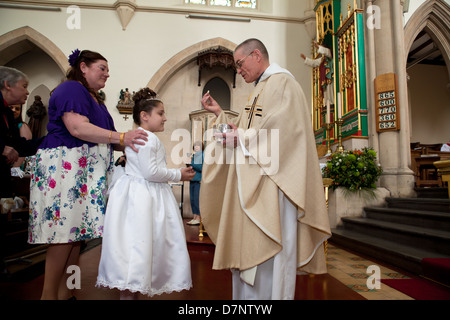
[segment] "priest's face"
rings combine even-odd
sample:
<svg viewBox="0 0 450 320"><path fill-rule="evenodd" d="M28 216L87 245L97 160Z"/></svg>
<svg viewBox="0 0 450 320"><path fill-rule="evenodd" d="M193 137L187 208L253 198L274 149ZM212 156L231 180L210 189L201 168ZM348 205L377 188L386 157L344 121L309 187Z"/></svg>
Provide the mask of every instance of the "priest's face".
<svg viewBox="0 0 450 320"><path fill-rule="evenodd" d="M259 66L255 54L256 54L255 50L251 52L246 52L243 48L238 50L234 53L234 57L237 73L241 75L244 79L246 83L251 83L257 80L260 75L259 70Z"/></svg>

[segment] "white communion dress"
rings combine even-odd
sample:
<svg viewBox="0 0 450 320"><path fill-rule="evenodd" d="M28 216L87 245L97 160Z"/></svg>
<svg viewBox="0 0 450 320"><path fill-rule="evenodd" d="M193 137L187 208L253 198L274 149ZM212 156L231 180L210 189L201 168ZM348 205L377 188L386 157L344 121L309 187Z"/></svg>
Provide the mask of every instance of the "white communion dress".
<svg viewBox="0 0 450 320"><path fill-rule="evenodd" d="M145 146L136 145L138 153L126 147L127 162L124 174L117 180L110 191L109 200L105 216L103 242L96 286L100 286L141 293L150 296L184 290L189 290L192 286L190 259L188 252L184 230L179 208L168 181L180 181L181 173L179 169L167 169L165 148L159 139L152 133L147 130L148 136L148 141Z"/></svg>

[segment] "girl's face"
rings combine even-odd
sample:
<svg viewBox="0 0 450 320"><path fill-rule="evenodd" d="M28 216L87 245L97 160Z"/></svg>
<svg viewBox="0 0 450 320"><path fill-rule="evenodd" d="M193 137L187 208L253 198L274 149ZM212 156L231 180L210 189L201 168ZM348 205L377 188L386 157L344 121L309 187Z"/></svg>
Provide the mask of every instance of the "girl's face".
<svg viewBox="0 0 450 320"><path fill-rule="evenodd" d="M88 84L93 90L97 91L105 87L107 79L110 77L109 72L108 63L103 60L99 60L88 66L85 63L81 63L80 67Z"/></svg>
<svg viewBox="0 0 450 320"><path fill-rule="evenodd" d="M201 146L197 145L195 145L194 148L194 152L196 153L201 151Z"/></svg>
<svg viewBox="0 0 450 320"><path fill-rule="evenodd" d="M22 110L22 108L20 104L16 104L18 105L11 105L10 108L13 112L15 120L16 119L18 119L21 114Z"/></svg>
<svg viewBox="0 0 450 320"><path fill-rule="evenodd" d="M164 130L164 125L167 120L166 116L165 115L164 105L163 103L159 103L150 113L145 112L141 112L141 127L142 127L147 130L153 132L163 132Z"/></svg>

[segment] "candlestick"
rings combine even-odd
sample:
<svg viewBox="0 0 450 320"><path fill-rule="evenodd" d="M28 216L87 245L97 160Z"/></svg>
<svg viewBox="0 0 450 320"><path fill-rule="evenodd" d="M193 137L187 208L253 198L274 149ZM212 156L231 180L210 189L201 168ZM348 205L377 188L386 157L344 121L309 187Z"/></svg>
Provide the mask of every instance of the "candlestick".
<svg viewBox="0 0 450 320"><path fill-rule="evenodd" d="M342 153L344 152L344 148L342 142L342 126L344 122L341 118L337 120L336 123L338 127L338 146L336 150L337 153Z"/></svg>
<svg viewBox="0 0 450 320"><path fill-rule="evenodd" d="M332 127L333 126L329 123L327 123L324 125L325 131L326 129L325 135L326 133L326 140L327 150L327 154L332 154L331 145L330 130Z"/></svg>

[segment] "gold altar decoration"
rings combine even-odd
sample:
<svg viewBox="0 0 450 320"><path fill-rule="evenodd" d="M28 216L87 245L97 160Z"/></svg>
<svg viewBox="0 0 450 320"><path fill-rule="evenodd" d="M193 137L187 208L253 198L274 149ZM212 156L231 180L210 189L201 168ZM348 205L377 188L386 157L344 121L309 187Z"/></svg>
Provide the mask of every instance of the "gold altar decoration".
<svg viewBox="0 0 450 320"><path fill-rule="evenodd" d="M339 25L339 19L341 0L316 0L314 9L316 14L316 40L312 40L311 51L311 59L315 60L321 57L314 42L329 49L332 54L332 62L326 64L326 69L322 66L312 68L312 101L313 127L316 133L316 140L317 144L322 144L332 142L336 139L334 120L336 111L335 106L332 101L328 106L325 100L326 96L323 91L326 85L332 86L335 93L335 69L335 39L334 35ZM325 74L325 82L324 79L324 72Z"/></svg>
<svg viewBox="0 0 450 320"><path fill-rule="evenodd" d="M339 92L341 92L346 99L346 111L349 112L353 110L357 107L356 104L357 96L356 98L357 70L357 59L355 49L356 39L355 26L354 21L348 21L338 38L338 51L339 71L340 79Z"/></svg>
<svg viewBox="0 0 450 320"><path fill-rule="evenodd" d="M366 78L364 34L365 23L364 16L364 10L359 9L355 0L353 6L347 3L347 10L341 8L344 4L339 0L315 0L317 43L330 49L333 55L333 74L328 79L333 87L334 102L327 106L320 88L324 83L320 80L324 71L314 67L312 74L312 101L313 127L315 131L316 144L323 144L330 143L333 145L338 143L337 152L343 152L343 141L353 138L368 138L367 82ZM313 44L311 53L314 60L319 57L318 50ZM325 124L330 123L331 127Z"/></svg>

